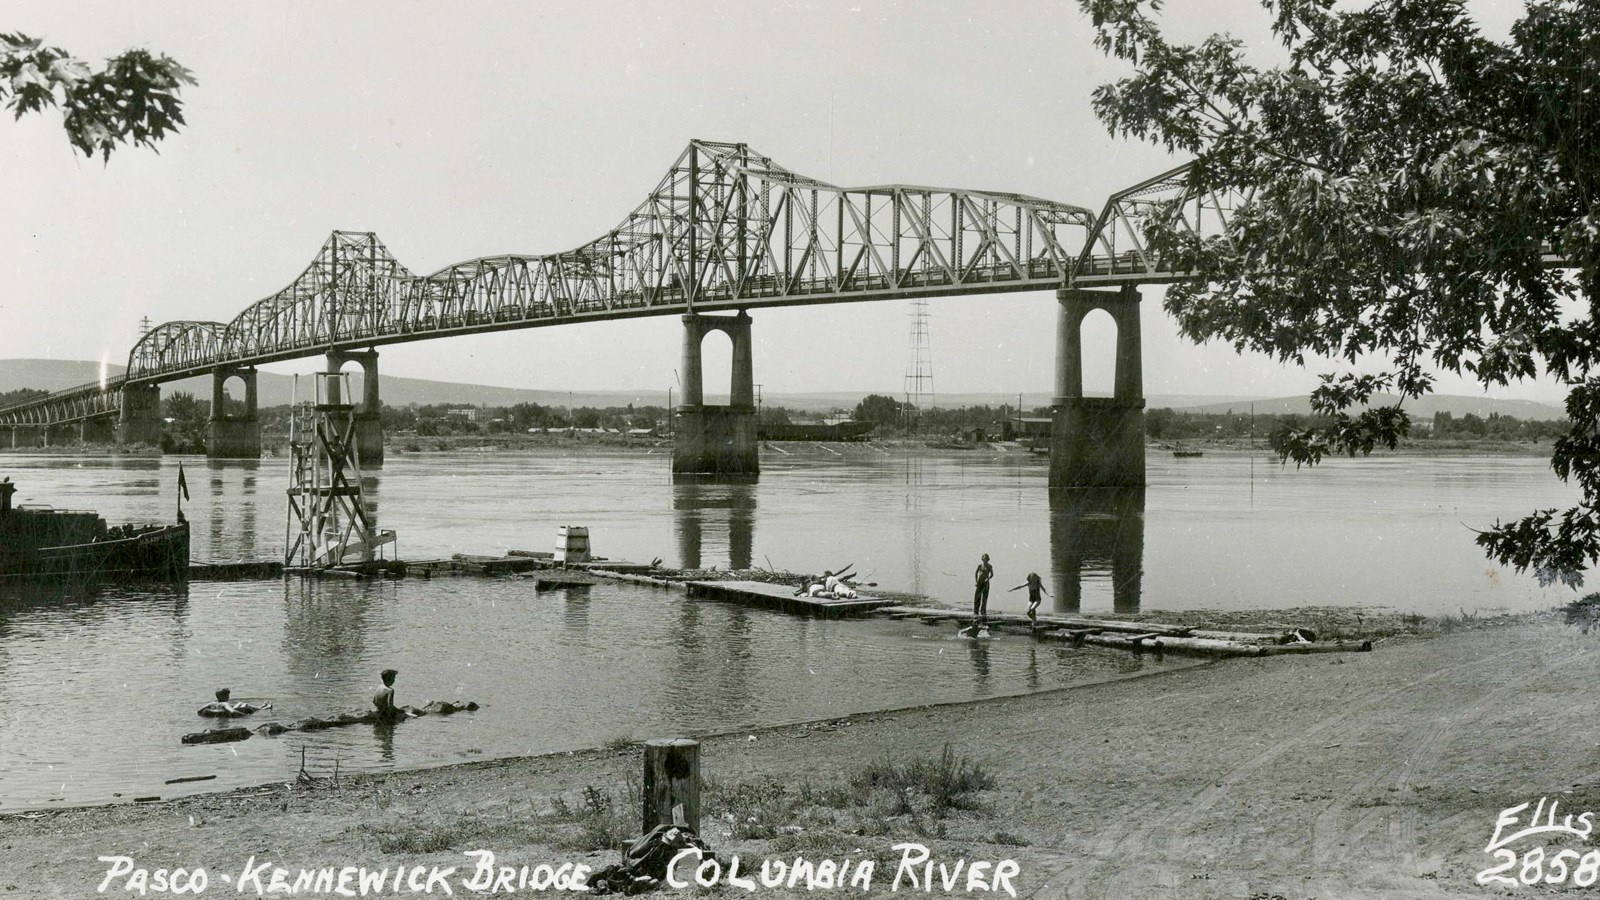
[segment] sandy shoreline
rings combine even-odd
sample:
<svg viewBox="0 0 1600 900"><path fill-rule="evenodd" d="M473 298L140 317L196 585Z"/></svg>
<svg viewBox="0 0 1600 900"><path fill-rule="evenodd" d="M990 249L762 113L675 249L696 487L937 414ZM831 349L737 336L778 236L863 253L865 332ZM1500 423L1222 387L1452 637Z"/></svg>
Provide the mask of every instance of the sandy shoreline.
<svg viewBox="0 0 1600 900"><path fill-rule="evenodd" d="M1496 860L1484 851L1502 809L1557 798L1563 815L1600 809L1600 778L1592 771L1600 724L1589 712L1600 663L1594 639L1551 621L1523 622L1383 643L1374 653L1230 661L1087 687L951 706L921 708L709 738L703 743L703 774L723 790L744 783L840 785L865 763L936 755L947 744L995 777L976 810L957 810L938 821L907 814L860 835L789 834L779 839L736 839L724 818L709 814L701 830L719 852L754 860L855 851L884 859L873 888L887 892L900 840L924 843L938 859L1017 860L1021 897L1449 897L1494 894L1473 877ZM94 894L107 869L98 856L129 855L144 867L204 866L213 875L207 895L236 895L216 874L241 872L251 856L287 867L432 865L471 868L463 850L491 848L506 862L613 862L616 854L576 850L550 810L581 803L586 786L610 790L638 777L637 750L614 748L342 779L339 786L267 787L153 804L86 808L0 818L0 895L81 897ZM1547 847L1589 852L1587 840L1570 836Z"/></svg>

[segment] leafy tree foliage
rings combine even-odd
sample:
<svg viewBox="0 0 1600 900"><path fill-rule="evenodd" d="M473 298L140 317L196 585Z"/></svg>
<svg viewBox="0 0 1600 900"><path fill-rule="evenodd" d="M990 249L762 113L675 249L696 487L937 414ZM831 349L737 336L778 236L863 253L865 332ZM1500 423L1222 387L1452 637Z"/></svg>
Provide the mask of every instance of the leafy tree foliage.
<svg viewBox="0 0 1600 900"><path fill-rule="evenodd" d="M72 145L91 158L98 152L106 161L119 142L150 147L184 122L179 91L183 84L195 85L191 72L170 58L135 48L110 59L99 72L57 47L46 47L38 40L19 33L0 33L0 102L17 117L58 106L63 111L65 128Z"/></svg>
<svg viewBox="0 0 1600 900"><path fill-rule="evenodd" d="M29 401L47 396L49 391L24 387L10 391L0 392L0 408Z"/></svg>
<svg viewBox="0 0 1600 900"><path fill-rule="evenodd" d="M204 453L210 416L210 404L187 392L178 391L162 399L164 426L162 440L163 452L182 453Z"/></svg>
<svg viewBox="0 0 1600 900"><path fill-rule="evenodd" d="M1569 429L1554 446L1553 468L1582 489L1583 501L1568 510L1545 509L1482 533L1477 540L1497 561L1572 585L1600 555L1600 324L1592 308L1600 267L1600 5L1588 0L1530 0L1505 41L1485 37L1459 0L1380 0L1358 8L1328 0L1263 0L1287 59L1278 67L1254 65L1238 40L1216 35L1195 46L1169 42L1156 22L1160 0L1081 0L1103 50L1135 65L1134 75L1095 90L1095 111L1112 132L1153 142L1196 159L1191 175L1202 189L1253 191L1226 234L1202 240L1184 231L1170 207L1144 223L1149 245L1198 277L1170 288L1164 302L1185 335L1197 340L1219 339L1297 363L1314 353L1363 365L1382 359L1382 373L1328 375L1312 398L1325 423L1284 432L1275 445L1284 458L1311 465L1330 452L1352 454L1395 444L1410 425L1399 405L1362 406L1379 390L1413 398L1430 391L1433 370L1469 374L1489 387L1543 374L1568 384Z"/></svg>
<svg viewBox="0 0 1600 900"><path fill-rule="evenodd" d="M901 421L905 404L889 396L873 394L864 398L857 405L853 414L857 421L868 421L884 424L897 424Z"/></svg>

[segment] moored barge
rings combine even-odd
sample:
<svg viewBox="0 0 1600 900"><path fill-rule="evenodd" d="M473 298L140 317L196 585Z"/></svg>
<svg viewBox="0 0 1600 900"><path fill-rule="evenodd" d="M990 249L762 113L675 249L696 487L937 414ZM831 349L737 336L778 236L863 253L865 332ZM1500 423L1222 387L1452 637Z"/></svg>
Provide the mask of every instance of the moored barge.
<svg viewBox="0 0 1600 900"><path fill-rule="evenodd" d="M177 524L132 524L109 526L96 512L13 505L16 485L7 478L0 481L0 581L35 579L59 579L75 581L133 580L184 580L187 576L190 551L190 527L180 512Z"/></svg>

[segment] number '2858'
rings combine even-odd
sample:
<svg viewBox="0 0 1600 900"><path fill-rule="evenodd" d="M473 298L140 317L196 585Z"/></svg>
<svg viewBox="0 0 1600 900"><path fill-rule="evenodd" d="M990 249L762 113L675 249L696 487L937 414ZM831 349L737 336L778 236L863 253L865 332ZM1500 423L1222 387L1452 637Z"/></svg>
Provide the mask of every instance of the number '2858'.
<svg viewBox="0 0 1600 900"><path fill-rule="evenodd" d="M1534 847L1519 855L1506 847L1492 851L1498 863L1479 872L1475 879L1480 884L1499 883L1507 885L1561 884L1569 881L1578 887L1590 887L1600 880L1600 848L1583 853L1572 849L1565 849L1547 856L1543 847Z"/></svg>

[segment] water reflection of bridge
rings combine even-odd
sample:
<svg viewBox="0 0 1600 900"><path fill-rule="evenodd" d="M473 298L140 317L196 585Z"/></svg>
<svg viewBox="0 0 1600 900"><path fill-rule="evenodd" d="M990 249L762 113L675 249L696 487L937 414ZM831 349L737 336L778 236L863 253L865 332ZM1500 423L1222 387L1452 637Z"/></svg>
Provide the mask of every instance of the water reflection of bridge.
<svg viewBox="0 0 1600 900"><path fill-rule="evenodd" d="M755 485L746 481L714 480L694 480L674 483L673 506L681 566L693 569L702 568L703 557L708 549L727 548L727 565L734 569L751 569L756 503Z"/></svg>
<svg viewBox="0 0 1600 900"><path fill-rule="evenodd" d="M1085 581L1109 580L1113 612L1134 613L1140 610L1144 545L1145 488L1095 488L1050 492L1050 534L1054 611L1074 614L1081 609Z"/></svg>

